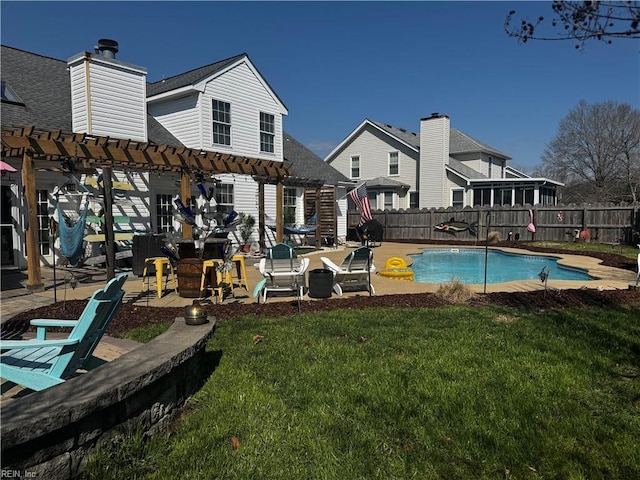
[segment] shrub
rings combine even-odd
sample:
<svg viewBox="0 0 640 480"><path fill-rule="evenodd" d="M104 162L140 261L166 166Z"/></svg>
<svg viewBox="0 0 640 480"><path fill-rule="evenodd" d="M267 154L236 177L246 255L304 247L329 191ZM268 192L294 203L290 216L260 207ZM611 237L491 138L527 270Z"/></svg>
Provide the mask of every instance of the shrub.
<svg viewBox="0 0 640 480"><path fill-rule="evenodd" d="M448 303L453 304L461 304L465 303L475 295L471 288L459 280L457 279L452 279L451 281L445 284L441 284L436 292L436 295Z"/></svg>

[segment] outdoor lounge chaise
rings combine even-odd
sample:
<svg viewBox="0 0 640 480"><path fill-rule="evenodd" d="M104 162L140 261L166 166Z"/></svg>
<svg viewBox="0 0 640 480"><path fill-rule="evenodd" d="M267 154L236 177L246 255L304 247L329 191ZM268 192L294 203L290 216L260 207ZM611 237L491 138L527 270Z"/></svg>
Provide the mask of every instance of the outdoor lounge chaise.
<svg viewBox="0 0 640 480"><path fill-rule="evenodd" d="M368 247L359 247L349 254L339 266L335 264L325 256L320 258L325 269L331 270L334 274L334 284L333 289L338 295L342 295L344 289L353 290L368 290L372 296L376 293L371 281L371 274L375 272L375 267L373 263L373 251Z"/></svg>

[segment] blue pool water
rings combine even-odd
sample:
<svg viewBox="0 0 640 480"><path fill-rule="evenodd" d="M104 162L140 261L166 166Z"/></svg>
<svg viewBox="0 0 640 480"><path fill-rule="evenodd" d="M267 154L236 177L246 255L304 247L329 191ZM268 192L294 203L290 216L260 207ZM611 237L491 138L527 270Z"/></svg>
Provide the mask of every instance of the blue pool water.
<svg viewBox="0 0 640 480"><path fill-rule="evenodd" d="M453 249L425 249L421 255L413 255L414 261L411 266L414 271L414 280L418 282L431 283L445 283L455 279L467 284L483 284L485 272L485 249ZM489 249L487 257L487 283L498 283L519 280L539 280L539 274L546 265L549 273L549 280L593 280L584 270L569 268L557 265L557 257L514 254Z"/></svg>

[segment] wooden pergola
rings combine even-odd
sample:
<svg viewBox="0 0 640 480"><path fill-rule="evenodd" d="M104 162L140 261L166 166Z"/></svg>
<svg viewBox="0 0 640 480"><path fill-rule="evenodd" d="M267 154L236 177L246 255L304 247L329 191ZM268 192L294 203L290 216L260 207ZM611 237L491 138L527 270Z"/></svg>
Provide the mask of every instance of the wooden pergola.
<svg viewBox="0 0 640 480"><path fill-rule="evenodd" d="M35 161L48 161L53 163L45 169L64 172L103 168L105 203L105 237L107 264L107 275L109 279L115 277L115 250L112 213L111 168L151 171L181 172L181 199L187 205L191 190L191 176L199 173L216 174L230 173L253 176L259 186L259 225L260 243L264 247L265 229L264 184L276 184L276 241L283 241L283 185L321 187L323 182L291 178L290 164L286 162L266 160L203 150L150 143L27 126L2 126L2 157L22 159L22 181L27 209L27 221L29 226L38 225L35 172ZM34 291L43 289L38 242L38 228L27 228L26 236L28 275L27 288ZM183 237L190 238L192 234L191 226L183 223Z"/></svg>

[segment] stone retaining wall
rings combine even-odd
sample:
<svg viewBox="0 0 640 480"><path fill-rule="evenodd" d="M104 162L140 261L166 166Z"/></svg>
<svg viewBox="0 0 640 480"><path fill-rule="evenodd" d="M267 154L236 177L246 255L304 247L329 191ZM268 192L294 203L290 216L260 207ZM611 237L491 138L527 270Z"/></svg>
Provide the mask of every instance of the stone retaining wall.
<svg viewBox="0 0 640 480"><path fill-rule="evenodd" d="M211 317L206 325L186 325L184 318L178 318L167 331L150 342L88 373L69 380L60 385L13 400L2 406L1 443L2 477L40 478L53 480L74 478L82 472L89 452L104 435L131 427L138 427L144 434L151 435L169 423L191 395L200 388L215 367L215 359L204 350L213 333L216 321Z"/></svg>

